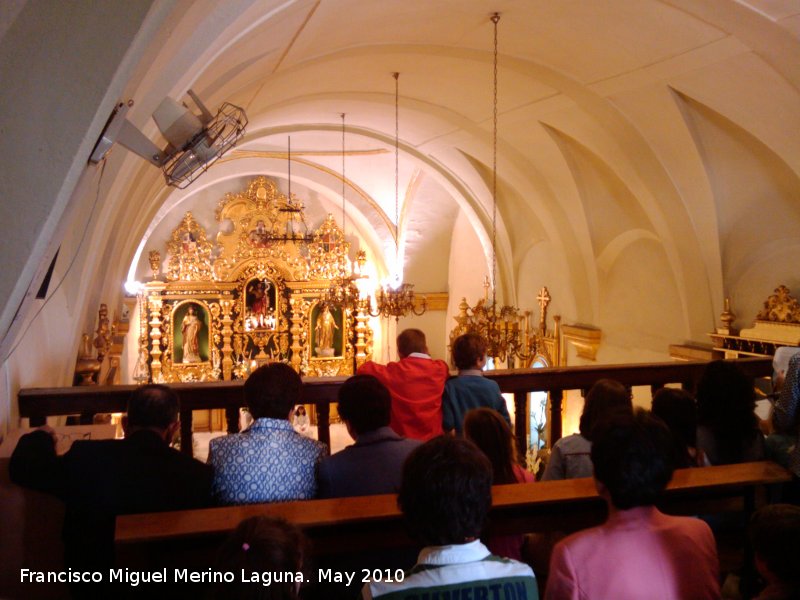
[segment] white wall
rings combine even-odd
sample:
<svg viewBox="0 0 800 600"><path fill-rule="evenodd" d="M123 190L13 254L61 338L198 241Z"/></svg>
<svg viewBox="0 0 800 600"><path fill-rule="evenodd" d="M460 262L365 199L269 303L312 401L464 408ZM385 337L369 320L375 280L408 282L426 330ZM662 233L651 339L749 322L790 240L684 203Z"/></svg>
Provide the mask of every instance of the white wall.
<svg viewBox="0 0 800 600"><path fill-rule="evenodd" d="M153 1L63 2L29 0L14 17L0 41L0 125L3 140L0 149L0 245L4 268L0 274L0 330L3 359L18 340L7 334L16 317L16 334L38 304L34 303L17 311L28 287L34 281L34 293L60 241L76 207L89 205L94 198L73 196L90 152L136 60L137 36L152 31L154 16L144 29ZM74 360L69 342L70 356L63 356L64 346L56 338L69 328L63 328L65 318L73 319L76 313L53 311L49 317L44 317L27 332L39 350L49 345L60 350L43 360L39 351L32 359L13 358L14 364L3 364L9 381L0 400L0 434L7 429L11 398L21 385L32 385L49 374L48 369L57 361L59 374ZM159 10L167 11L171 2L162 2ZM52 309L60 301L54 298Z"/></svg>

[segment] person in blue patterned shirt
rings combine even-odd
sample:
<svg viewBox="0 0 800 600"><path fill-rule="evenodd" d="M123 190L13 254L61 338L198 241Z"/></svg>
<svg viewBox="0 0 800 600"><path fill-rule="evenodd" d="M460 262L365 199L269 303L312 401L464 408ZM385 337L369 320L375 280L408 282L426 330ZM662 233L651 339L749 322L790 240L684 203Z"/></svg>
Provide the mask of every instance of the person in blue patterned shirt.
<svg viewBox="0 0 800 600"><path fill-rule="evenodd" d="M245 431L213 439L210 443L208 462L214 469L213 494L218 504L243 504L297 500L314 498L317 493L316 466L326 454L326 446L322 443L299 434L292 428L291 419L294 408L300 398L301 378L290 366L280 363L270 363L259 368L250 375L244 386L245 403L254 420L253 424Z"/></svg>

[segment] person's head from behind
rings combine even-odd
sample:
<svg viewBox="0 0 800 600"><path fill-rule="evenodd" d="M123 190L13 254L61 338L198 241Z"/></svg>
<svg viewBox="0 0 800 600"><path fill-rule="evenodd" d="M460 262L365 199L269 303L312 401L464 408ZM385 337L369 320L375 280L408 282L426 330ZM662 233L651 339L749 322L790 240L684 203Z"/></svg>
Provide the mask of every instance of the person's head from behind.
<svg viewBox="0 0 800 600"><path fill-rule="evenodd" d="M465 416L463 430L465 437L476 445L488 458L492 466L494 484L516 483L516 477L512 466L517 463L516 445L510 427L498 412L490 408L482 407L468 411Z"/></svg>
<svg viewBox="0 0 800 600"><path fill-rule="evenodd" d="M404 464L398 502L411 535L426 545L445 545L466 543L479 537L491 504L492 468L486 456L471 442L465 439L448 436L440 436L429 441L412 451Z"/></svg>
<svg viewBox="0 0 800 600"><path fill-rule="evenodd" d="M732 361L718 360L708 363L698 384L697 391L698 424L711 430L714 436L717 448L716 463L721 464L737 463L743 460L746 446L759 434L758 425L758 418L755 413L755 394L752 380Z"/></svg>
<svg viewBox="0 0 800 600"><path fill-rule="evenodd" d="M428 352L425 333L418 329L406 329L399 334L396 341L398 354L401 359L407 357L413 353L420 353L427 354Z"/></svg>
<svg viewBox="0 0 800 600"><path fill-rule="evenodd" d="M487 342L483 337L476 333L467 333L460 336L453 342L452 351L452 362L459 370L482 369L486 362Z"/></svg>
<svg viewBox="0 0 800 600"><path fill-rule="evenodd" d="M648 506L655 503L671 479L673 472L671 440L670 432L662 421L643 410L638 410L632 415L619 414L599 423L595 430L591 451L595 479L600 493L619 510L625 510L639 506Z"/></svg>
<svg viewBox="0 0 800 600"><path fill-rule="evenodd" d="M746 421L752 421L755 407L755 394L752 381L734 362L723 360L717 360L708 363L698 383L697 392L698 416L700 424L713 426L723 420L735 418L740 419L744 416Z"/></svg>
<svg viewBox="0 0 800 600"><path fill-rule="evenodd" d="M127 412L122 421L123 427L127 435L137 430L147 429L155 431L170 444L178 428L179 400L175 391L164 385L152 384L142 386L135 389L128 401Z"/></svg>
<svg viewBox="0 0 800 600"><path fill-rule="evenodd" d="M592 431L599 422L618 413L630 415L633 409L630 391L618 381L610 379L600 379L592 386L586 396L579 424L579 430L582 436L590 440L594 439Z"/></svg>
<svg viewBox="0 0 800 600"><path fill-rule="evenodd" d="M264 418L283 419L288 419L294 408L299 402L302 383L300 376L288 365L281 363L269 363L260 367L250 374L244 385L244 394L246 406L254 419Z"/></svg>
<svg viewBox="0 0 800 600"><path fill-rule="evenodd" d="M299 583L297 573L302 571L308 543L305 537L297 527L280 518L264 516L255 516L242 521L219 549L215 567L220 572L232 572L238 575L232 583L224 583L215 588L213 597L220 598L286 600L294 600L298 597ZM242 582L238 576L242 572L249 574L253 572L263 573L267 572L284 574L280 582L273 580L270 586ZM287 577L285 573L291 573L294 577Z"/></svg>
<svg viewBox="0 0 800 600"><path fill-rule="evenodd" d="M800 559L800 507L787 504L775 504L762 507L753 515L750 525L749 532L758 571L769 584L781 584L786 587L788 592L793 594L785 597L796 598L800 591L800 570L798 566Z"/></svg>
<svg viewBox="0 0 800 600"><path fill-rule="evenodd" d="M346 424L351 435L355 438L360 435L389 425L390 420L391 398L389 391L377 378L369 375L356 375L347 379L338 392L338 411L341 418Z"/></svg>
<svg viewBox="0 0 800 600"><path fill-rule="evenodd" d="M673 388L662 388L654 394L651 407L652 413L663 421L671 432L673 439L673 453L676 468L688 467L692 462L688 449L696 447L697 412L695 401L691 394L681 389Z"/></svg>

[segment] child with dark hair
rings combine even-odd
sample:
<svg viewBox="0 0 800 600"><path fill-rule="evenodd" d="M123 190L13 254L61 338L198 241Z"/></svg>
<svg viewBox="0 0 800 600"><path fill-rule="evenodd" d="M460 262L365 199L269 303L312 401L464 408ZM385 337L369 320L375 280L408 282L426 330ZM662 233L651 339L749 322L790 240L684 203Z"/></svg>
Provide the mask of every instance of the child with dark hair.
<svg viewBox="0 0 800 600"><path fill-rule="evenodd" d="M308 543L305 537L298 528L282 519L265 516L256 516L243 520L219 549L215 567L217 571L234 573L236 577L232 583L220 583L213 588L212 598L239 600L297 600L300 586L305 578L302 571ZM269 572L272 578L270 585L266 586L250 574L255 573L261 574ZM243 581L240 574L246 574L251 581Z"/></svg>
<svg viewBox="0 0 800 600"><path fill-rule="evenodd" d="M369 582L362 590L362 598L421 598L435 595L441 598L517 598L538 599L536 580L530 567L519 562L494 556L479 540L491 502L492 470L488 459L473 443L461 438L440 436L415 449L405 462L398 501L410 534L426 546L419 554L417 565L408 571L401 582Z"/></svg>
<svg viewBox="0 0 800 600"><path fill-rule="evenodd" d="M567 537L556 545L551 560L545 599L599 598L621 600L638 600L642 598L659 598L663 600L716 599L720 597L718 576L719 570L715 539L707 524L696 518L668 516L660 512L654 505L672 477L671 436L663 422L644 411L638 411L635 415L621 415L603 422L594 430L591 457L597 490L608 506L609 516L604 524Z"/></svg>
<svg viewBox="0 0 800 600"><path fill-rule="evenodd" d="M597 381L587 393L579 425L579 433L562 438L554 444L542 480L557 480L588 477L592 477L592 466L590 455L594 427L602 420L619 413L630 415L633 409L630 391L618 381L607 379L602 379Z"/></svg>
<svg viewBox="0 0 800 600"><path fill-rule="evenodd" d="M482 370L486 364L487 341L477 333L467 333L460 336L453 342L452 351L453 364L458 368L458 376L447 381L445 385L442 402L444 431L462 433L464 416L469 410L481 407L486 407L496 410L510 426L510 417L499 387L495 381L484 378Z"/></svg>
<svg viewBox="0 0 800 600"><path fill-rule="evenodd" d="M749 531L755 557L756 568L768 585L755 600L797 600L800 596L800 571L797 566L800 562L800 507L787 504L773 504L761 508L753 515Z"/></svg>
<svg viewBox="0 0 800 600"><path fill-rule="evenodd" d="M493 485L530 482L534 482L534 476L520 465L517 454L515 441L510 428L497 412L488 408L478 408L469 411L464 418L464 437L475 444L487 457L492 465L493 477ZM521 552L524 536L520 535L500 535L491 537L486 540L486 545L493 554L510 558L521 560Z"/></svg>
<svg viewBox="0 0 800 600"><path fill-rule="evenodd" d="M682 468L704 466L705 458L702 452L697 449L696 437L697 429L697 410L695 401L691 394L682 389L670 388L662 388L655 393L652 400L651 408L653 415L657 416L666 424L672 434L673 446L673 462L675 468Z"/></svg>
<svg viewBox="0 0 800 600"><path fill-rule="evenodd" d="M764 442L755 410L755 394L752 381L735 363L723 360L716 360L708 364L699 382L697 392L698 418L697 441L698 448L703 451L712 465L720 465L762 460L765 454Z"/></svg>

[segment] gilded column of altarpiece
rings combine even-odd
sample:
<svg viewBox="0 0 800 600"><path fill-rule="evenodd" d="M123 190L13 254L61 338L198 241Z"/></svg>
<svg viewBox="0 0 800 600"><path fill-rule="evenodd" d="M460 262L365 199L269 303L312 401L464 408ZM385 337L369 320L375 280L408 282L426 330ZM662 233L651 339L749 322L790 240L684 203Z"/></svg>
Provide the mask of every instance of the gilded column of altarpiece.
<svg viewBox="0 0 800 600"><path fill-rule="evenodd" d="M227 380L246 377L255 366L274 361L286 362L303 375L318 376L349 375L371 356L372 332L362 311L331 301L330 288L350 274L349 245L331 214L315 231L308 231L303 203L279 192L275 183L262 175L252 180L245 191L224 196L213 215L218 224L214 242L192 213L187 212L167 242L163 273L159 251L149 252L153 278L144 289L139 363L146 364L150 380L159 382Z"/></svg>

